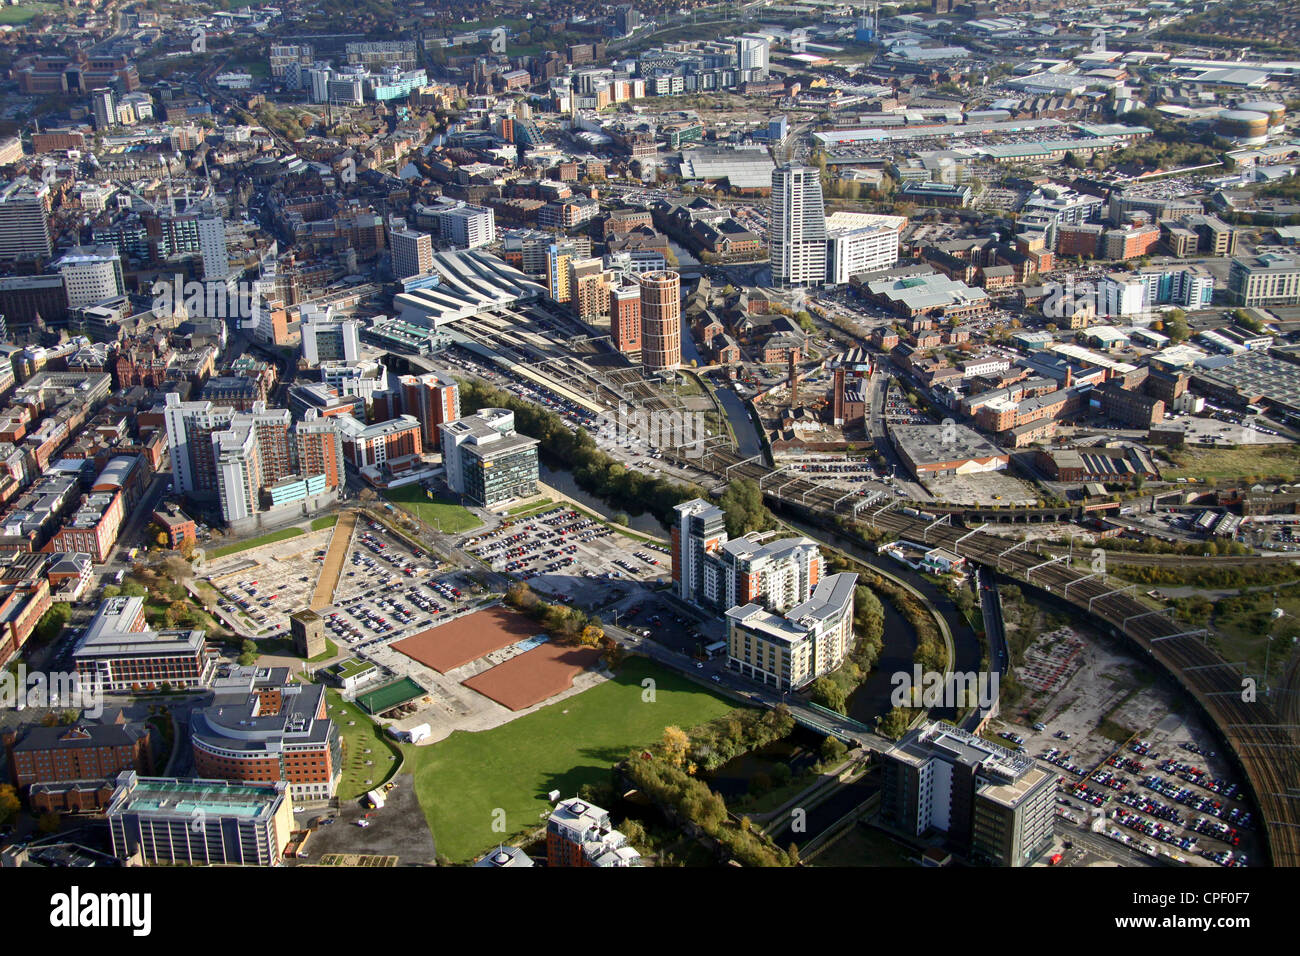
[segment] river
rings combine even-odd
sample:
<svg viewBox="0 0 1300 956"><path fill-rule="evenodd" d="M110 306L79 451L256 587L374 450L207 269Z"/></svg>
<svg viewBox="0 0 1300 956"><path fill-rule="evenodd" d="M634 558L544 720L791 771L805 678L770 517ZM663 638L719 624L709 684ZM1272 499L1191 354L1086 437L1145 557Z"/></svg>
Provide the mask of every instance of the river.
<svg viewBox="0 0 1300 956"><path fill-rule="evenodd" d="M610 517L619 510L608 503L590 494L579 487L571 472L565 471L556 471L540 463L539 468L540 480L597 513L606 517ZM668 538L668 532L649 511L634 515L630 509L625 509L629 517L628 526L637 531L663 538Z"/></svg>

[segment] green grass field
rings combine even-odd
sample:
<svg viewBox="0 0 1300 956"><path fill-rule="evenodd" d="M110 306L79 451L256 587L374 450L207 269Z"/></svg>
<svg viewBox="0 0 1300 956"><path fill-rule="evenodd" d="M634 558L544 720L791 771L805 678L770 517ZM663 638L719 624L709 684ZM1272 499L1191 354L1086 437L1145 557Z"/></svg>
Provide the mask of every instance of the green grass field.
<svg viewBox="0 0 1300 956"><path fill-rule="evenodd" d="M317 531L333 527L337 524L339 516L337 514L326 516L313 520L310 526L312 531Z"/></svg>
<svg viewBox="0 0 1300 956"><path fill-rule="evenodd" d="M398 755L394 744L383 734L382 729L354 704L343 701L337 690L327 689L327 714L336 724L343 739L344 752L342 776L336 793L341 801L352 800L387 781L398 765Z"/></svg>
<svg viewBox="0 0 1300 956"><path fill-rule="evenodd" d="M481 521L465 508L448 499L441 498L429 499L425 490L418 485L411 485L384 492L385 498L441 532L455 534L473 530L481 525Z"/></svg>
<svg viewBox="0 0 1300 956"><path fill-rule="evenodd" d="M58 4L44 3L24 3L18 6L6 6L0 7L0 25L21 25L28 22L38 15L43 14L53 14L59 12L60 8Z"/></svg>
<svg viewBox="0 0 1300 956"><path fill-rule="evenodd" d="M290 527L253 539L228 545L206 552L206 559L211 560L253 548L299 536L304 533L301 528Z"/></svg>
<svg viewBox="0 0 1300 956"><path fill-rule="evenodd" d="M1300 586L1294 585L1216 601L1213 621L1215 628L1214 644L1226 661L1246 661L1248 673L1261 674L1267 659L1272 679L1277 680L1283 672L1292 644L1291 638L1300 630L1293 622L1300 620ZM1272 615L1274 600L1285 616L1276 620ZM1269 635L1274 637L1270 651Z"/></svg>
<svg viewBox="0 0 1300 956"><path fill-rule="evenodd" d="M548 809L546 794L554 788L569 798L584 784L608 781L611 768L633 748L659 740L666 726L692 727L731 711L733 703L641 657L624 662L616 678L492 730L476 733L458 732L436 744L425 747L403 746L407 768L414 774L417 793L441 854L456 862L467 861L506 836L540 824L540 815ZM655 680L653 702L643 701L643 679ZM493 811L503 810L505 832L493 830Z"/></svg>

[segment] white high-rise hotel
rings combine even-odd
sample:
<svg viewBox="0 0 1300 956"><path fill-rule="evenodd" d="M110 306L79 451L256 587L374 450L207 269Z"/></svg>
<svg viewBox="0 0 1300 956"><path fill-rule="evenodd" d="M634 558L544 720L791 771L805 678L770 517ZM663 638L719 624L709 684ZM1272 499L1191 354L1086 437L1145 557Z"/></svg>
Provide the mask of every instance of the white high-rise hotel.
<svg viewBox="0 0 1300 956"><path fill-rule="evenodd" d="M770 243L773 280L777 286L806 286L823 284L826 278L826 247L827 237L824 201L818 169L813 167L786 165L773 171L772 178Z"/></svg>

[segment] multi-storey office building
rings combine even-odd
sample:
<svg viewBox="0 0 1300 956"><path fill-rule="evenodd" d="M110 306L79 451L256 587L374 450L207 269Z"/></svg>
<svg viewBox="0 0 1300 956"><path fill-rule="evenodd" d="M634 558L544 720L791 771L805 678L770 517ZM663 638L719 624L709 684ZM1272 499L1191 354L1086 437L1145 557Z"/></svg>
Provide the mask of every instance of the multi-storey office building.
<svg viewBox="0 0 1300 956"><path fill-rule="evenodd" d="M429 274L433 269L433 240L431 235L406 229L390 231L389 237L394 277L399 280L413 276Z"/></svg>
<svg viewBox="0 0 1300 956"><path fill-rule="evenodd" d="M136 692L169 686L173 688L205 687L214 672L216 656L208 652L203 632L196 630L151 631L146 627L142 597L116 597L104 600L76 646L72 658L79 678L110 692Z"/></svg>
<svg viewBox="0 0 1300 956"><path fill-rule="evenodd" d="M79 246L70 250L53 265L64 278L69 309L76 309L95 304L122 295L125 290L121 260L116 248L110 245L87 247Z"/></svg>
<svg viewBox="0 0 1300 956"><path fill-rule="evenodd" d="M518 498L529 497L537 493L538 467L537 439L517 434L514 427L514 414L510 410L486 408L475 414L440 426L443 457L447 482L450 488L481 507L490 508Z"/></svg>
<svg viewBox="0 0 1300 956"><path fill-rule="evenodd" d="M1052 845L1055 801L1055 777L1037 767L1032 757L1018 755L948 724L933 722L910 732L883 756L882 817L887 824L914 838L934 831L945 833L955 849L975 861L1004 866L1028 866Z"/></svg>
<svg viewBox="0 0 1300 956"><path fill-rule="evenodd" d="M50 192L48 186L25 177L20 177L0 187L0 260L24 260L50 257L52 250L52 242L49 225Z"/></svg>
<svg viewBox="0 0 1300 956"><path fill-rule="evenodd" d="M1267 253L1257 256L1245 258L1234 258L1231 263L1228 279L1228 299L1235 305L1247 307L1257 307L1273 305L1292 305L1300 303L1300 256Z"/></svg>
<svg viewBox="0 0 1300 956"><path fill-rule="evenodd" d="M325 361L357 362L360 358L359 337L359 322L334 315L329 310L323 311L309 310L302 316L301 329L302 356L311 367Z"/></svg>
<svg viewBox="0 0 1300 956"><path fill-rule="evenodd" d="M336 726L327 716L324 685L292 682L288 668L236 667L213 682L213 703L191 715L191 740L196 775L242 783L288 782L290 794L297 802L332 798L341 775L341 739Z"/></svg>

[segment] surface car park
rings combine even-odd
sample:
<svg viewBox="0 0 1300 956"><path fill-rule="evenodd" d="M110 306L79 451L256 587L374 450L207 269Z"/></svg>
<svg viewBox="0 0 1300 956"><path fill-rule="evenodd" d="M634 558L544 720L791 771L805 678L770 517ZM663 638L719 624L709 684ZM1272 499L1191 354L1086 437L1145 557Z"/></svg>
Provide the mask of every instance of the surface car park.
<svg viewBox="0 0 1300 956"><path fill-rule="evenodd" d="M463 548L493 570L527 581L533 588L563 600L602 603L611 581L619 580L634 583L654 582L668 574L667 550L657 544L625 537L598 521L562 505L533 516L506 522L489 532L469 536L460 542Z"/></svg>

